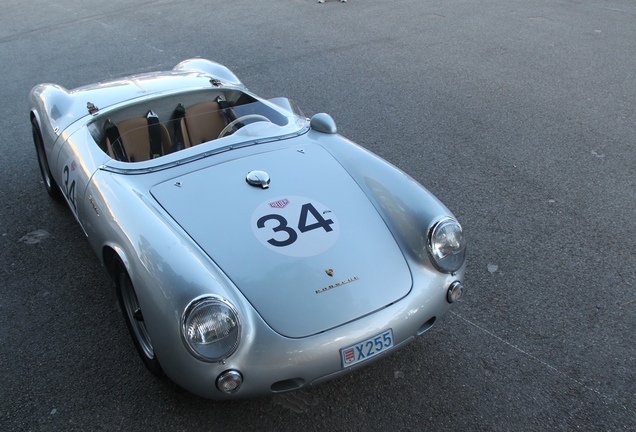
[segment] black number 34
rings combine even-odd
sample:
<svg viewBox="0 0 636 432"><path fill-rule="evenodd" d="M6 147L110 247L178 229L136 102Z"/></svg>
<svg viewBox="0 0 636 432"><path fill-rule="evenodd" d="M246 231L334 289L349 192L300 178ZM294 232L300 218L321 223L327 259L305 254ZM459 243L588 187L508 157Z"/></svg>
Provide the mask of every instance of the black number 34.
<svg viewBox="0 0 636 432"><path fill-rule="evenodd" d="M333 230L330 225L334 223L331 219L324 219L311 203L307 203L302 206L297 227L301 234L316 229L323 228L327 233ZM268 214L257 220L257 228L265 228L265 223L269 220L277 220L279 224L271 229L276 233L283 232L287 233L287 238L280 241L272 238L267 241L272 245L278 247L288 246L294 243L298 238L298 233L292 228L288 226L288 221L283 216L276 214ZM310 213L317 222L309 224L306 222Z"/></svg>
<svg viewBox="0 0 636 432"><path fill-rule="evenodd" d="M75 212L77 211L77 207L75 201L75 187L76 183L73 179L69 185L70 175L70 171L68 165L66 165L63 170L63 174L65 175L64 182L64 186L63 190L71 205Z"/></svg>

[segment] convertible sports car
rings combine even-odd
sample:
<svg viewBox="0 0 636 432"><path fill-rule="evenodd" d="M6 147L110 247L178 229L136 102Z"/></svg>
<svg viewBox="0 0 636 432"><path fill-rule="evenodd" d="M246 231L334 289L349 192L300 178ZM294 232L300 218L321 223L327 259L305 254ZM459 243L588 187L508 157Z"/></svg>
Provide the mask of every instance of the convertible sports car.
<svg viewBox="0 0 636 432"><path fill-rule="evenodd" d="M30 119L41 173L49 196L66 201L100 260L114 280L122 312L139 355L153 374L164 374L184 388L201 396L219 399L267 395L319 384L347 373L400 348L431 328L463 293L466 243L461 227L449 210L407 174L337 134L335 122L324 112L308 119L286 98L264 99L252 94L228 68L205 59L189 59L166 71L128 77L69 90L54 84L37 85L30 93Z"/></svg>

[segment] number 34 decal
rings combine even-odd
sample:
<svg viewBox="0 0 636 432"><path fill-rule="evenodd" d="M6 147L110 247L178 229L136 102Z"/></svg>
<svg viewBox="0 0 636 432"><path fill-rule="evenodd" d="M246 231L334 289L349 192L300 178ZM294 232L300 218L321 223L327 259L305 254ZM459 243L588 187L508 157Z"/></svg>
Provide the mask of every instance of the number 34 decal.
<svg viewBox="0 0 636 432"><path fill-rule="evenodd" d="M327 232L333 231L330 225L334 223L332 219L324 219L322 216L311 203L306 203L302 205L298 224L298 230L302 233L316 229L322 228ZM297 240L298 236L295 230L287 225L288 223L286 218L278 214L269 214L258 219L257 226L259 229L264 228L267 221L272 219L278 221L279 225L271 229L275 232L284 231L288 235L287 239L280 241L272 238L267 241L273 246L280 247L289 246ZM310 224L306 224L309 212L317 222Z"/></svg>
<svg viewBox="0 0 636 432"><path fill-rule="evenodd" d="M63 171L63 182L61 186L62 191L66 197L73 213L77 214L76 193L76 185L78 174L78 166L77 162L74 157L70 157L67 161L64 166Z"/></svg>
<svg viewBox="0 0 636 432"><path fill-rule="evenodd" d="M321 203L305 197L290 196L265 202L256 209L252 217L253 231L257 238L268 248L284 255L295 256L299 257L316 255L329 249L336 241L339 235L339 227L337 219L333 213Z"/></svg>

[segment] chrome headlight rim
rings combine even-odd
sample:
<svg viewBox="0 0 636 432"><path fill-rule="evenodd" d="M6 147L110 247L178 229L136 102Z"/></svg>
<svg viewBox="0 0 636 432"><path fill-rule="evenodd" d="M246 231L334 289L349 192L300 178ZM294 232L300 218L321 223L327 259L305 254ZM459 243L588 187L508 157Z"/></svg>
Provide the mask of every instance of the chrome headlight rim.
<svg viewBox="0 0 636 432"><path fill-rule="evenodd" d="M436 219L432 222L429 228L427 238L427 248L430 259L434 267L440 272L450 274L454 274L465 264L466 242L461 225L454 217L445 216ZM456 264L449 263L446 259L448 256L440 258L437 257L434 248L435 239L440 228L448 224L449 222L457 226L462 236L462 247L457 252L452 254L451 256L456 257L459 253L461 258Z"/></svg>
<svg viewBox="0 0 636 432"><path fill-rule="evenodd" d="M208 294L197 297L192 300L184 310L181 317L181 338L189 353L199 360L210 363L222 362L233 354L238 347L241 339L242 329L242 324L237 310L230 301L220 296ZM232 313L236 321L237 331L236 339L230 349L222 355L211 357L206 356L198 352L191 344L187 336L187 331L188 319L193 312L209 303L214 303L222 305L228 308Z"/></svg>

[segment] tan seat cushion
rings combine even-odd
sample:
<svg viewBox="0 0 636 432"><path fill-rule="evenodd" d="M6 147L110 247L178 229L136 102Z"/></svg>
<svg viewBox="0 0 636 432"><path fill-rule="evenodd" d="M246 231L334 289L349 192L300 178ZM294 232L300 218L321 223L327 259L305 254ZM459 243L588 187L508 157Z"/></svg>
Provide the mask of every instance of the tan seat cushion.
<svg viewBox="0 0 636 432"><path fill-rule="evenodd" d="M197 145L205 142L217 139L220 133L226 125L224 117L217 102L203 102L187 108L182 125L182 130L187 131L184 134L185 143L186 147Z"/></svg>
<svg viewBox="0 0 636 432"><path fill-rule="evenodd" d="M130 162L135 162L144 161L150 159L150 141L148 129L148 123L145 117L124 120L116 125L127 156ZM168 131L164 125L159 123L162 147L162 156L171 152L171 142ZM110 157L115 158L110 141L107 138L107 149Z"/></svg>

